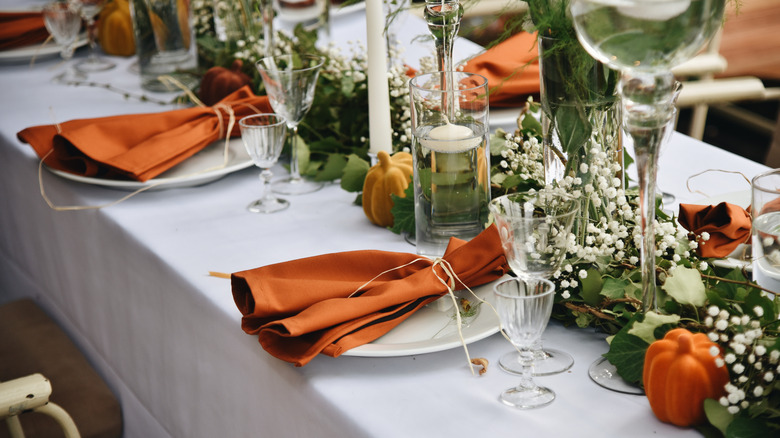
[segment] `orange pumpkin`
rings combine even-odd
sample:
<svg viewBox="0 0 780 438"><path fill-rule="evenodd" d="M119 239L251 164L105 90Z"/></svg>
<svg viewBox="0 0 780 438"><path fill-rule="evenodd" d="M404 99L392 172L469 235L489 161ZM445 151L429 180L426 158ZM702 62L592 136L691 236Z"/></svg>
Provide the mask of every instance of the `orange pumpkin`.
<svg viewBox="0 0 780 438"><path fill-rule="evenodd" d="M251 83L251 78L241 71L243 61L236 59L229 70L219 66L210 68L205 74L202 79L199 92L201 100L207 105L214 105L226 96L246 85Z"/></svg>
<svg viewBox="0 0 780 438"><path fill-rule="evenodd" d="M405 197L405 191L411 180L413 171L412 157L409 153L399 152L391 157L385 150L377 153L378 163L370 168L364 181L362 203L365 214L371 222L379 226L388 227L393 226L394 218L391 211L394 204L391 194L401 197Z"/></svg>
<svg viewBox="0 0 780 438"><path fill-rule="evenodd" d="M131 56L135 54L135 46L133 24L130 12L130 6L128 0L114 0L103 8L99 16L98 35L100 45L104 52L111 55L124 56Z"/></svg>
<svg viewBox="0 0 780 438"><path fill-rule="evenodd" d="M685 427L702 423L705 419L703 403L706 398L719 399L725 392L725 384L729 382L729 372L725 365L718 367L710 349L716 345L703 333L694 334L683 328L670 330L662 339L652 343L646 353L643 371L643 378L646 394L653 412L661 421Z"/></svg>

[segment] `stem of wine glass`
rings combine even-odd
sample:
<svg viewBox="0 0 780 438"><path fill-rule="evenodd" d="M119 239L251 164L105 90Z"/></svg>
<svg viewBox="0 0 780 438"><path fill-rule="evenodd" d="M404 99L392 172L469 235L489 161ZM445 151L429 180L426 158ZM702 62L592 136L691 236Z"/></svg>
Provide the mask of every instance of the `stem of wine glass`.
<svg viewBox="0 0 780 438"><path fill-rule="evenodd" d="M532 349L520 349L520 360L521 366L520 381L517 386L518 390L527 390L535 388L537 386L533 381L533 361L534 355Z"/></svg>
<svg viewBox="0 0 780 438"><path fill-rule="evenodd" d="M263 197L263 201L274 202L275 198L272 193L271 182L272 176L273 176L272 172L270 168L266 168L261 171L260 178L263 183L264 190Z"/></svg>
<svg viewBox="0 0 780 438"><path fill-rule="evenodd" d="M88 57L90 62L94 62L97 58L95 51L96 46L96 42L95 35L96 31L95 26L96 22L92 16L87 19L87 28L88 38L89 52Z"/></svg>
<svg viewBox="0 0 780 438"><path fill-rule="evenodd" d="M273 26L273 19L274 13L271 0L263 0L261 5L262 11L263 32L264 42L264 56L268 57L273 56L274 39Z"/></svg>
<svg viewBox="0 0 780 438"><path fill-rule="evenodd" d="M452 62L454 43L459 27L463 12L459 2L455 0L445 1L428 0L425 12L425 16L429 30L434 38L437 55L437 67L441 74L441 90L447 90L453 89ZM454 93L442 93L442 112L448 118L448 122L454 120L455 108Z"/></svg>
<svg viewBox="0 0 780 438"><path fill-rule="evenodd" d="M674 89L675 83L673 75L668 72L652 73L625 71L621 76L620 89L623 114L623 128L633 141L639 183L640 225L642 236L640 248L640 259L642 278L642 294L643 310L646 312L657 308L656 298L655 239L654 225L655 215L655 201L657 166L659 151L669 121L674 111Z"/></svg>
<svg viewBox="0 0 780 438"><path fill-rule="evenodd" d="M301 180L301 177L298 162L298 153L297 144L298 138L297 131L298 133L298 128L297 124L290 127L292 132L291 145L291 159L290 168L291 178L293 181L297 181Z"/></svg>

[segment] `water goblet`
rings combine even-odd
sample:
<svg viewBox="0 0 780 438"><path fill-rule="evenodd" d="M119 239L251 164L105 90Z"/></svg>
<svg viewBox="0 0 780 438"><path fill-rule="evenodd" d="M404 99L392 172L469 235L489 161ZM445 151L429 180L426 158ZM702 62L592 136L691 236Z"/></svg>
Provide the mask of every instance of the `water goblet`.
<svg viewBox="0 0 780 438"><path fill-rule="evenodd" d="M653 228L655 213L655 195L658 153L673 113L676 84L671 68L695 55L720 28L725 7L725 0L572 0L570 11L578 39L591 56L621 73L619 84L624 132L633 140L639 184L641 244L640 248L643 312L656 310L655 234ZM593 378L600 373L592 366L590 372L594 381L607 388L622 391L625 385L620 383L616 389L609 386L620 380L609 369L602 369L604 378Z"/></svg>
<svg viewBox="0 0 780 438"><path fill-rule="evenodd" d="M780 169L774 169L755 176L751 182L752 194L751 198L752 234L751 240L752 244L753 276L757 284L769 290L775 291L780 290Z"/></svg>
<svg viewBox="0 0 780 438"><path fill-rule="evenodd" d="M271 105L275 112L282 115L286 118L288 127L291 131L291 149L290 178L273 184L274 191L284 194L294 195L310 193L322 188L322 184L303 179L300 173L298 158L298 125L310 109L313 102L319 71L324 62L324 57L313 55L306 55L289 54L264 58L257 62L256 66L261 75L263 83Z"/></svg>
<svg viewBox="0 0 780 438"><path fill-rule="evenodd" d="M96 17L103 8L106 2L105 0L68 0L76 6L87 27L87 33L89 49L89 53L88 58L76 64L76 69L85 72L95 72L108 70L114 68L116 64L100 56L96 52Z"/></svg>
<svg viewBox="0 0 780 438"><path fill-rule="evenodd" d="M65 71L52 79L56 82L66 83L74 81L86 80L86 76L75 70L69 62L73 55L75 49L74 44L81 28L81 18L77 9L68 3L62 2L55 2L44 6L42 11L45 27L54 39L55 42L62 47L60 54L66 65Z"/></svg>
<svg viewBox="0 0 780 438"><path fill-rule="evenodd" d="M513 344L518 350L522 365L520 384L501 393L500 400L506 405L521 409L535 408L547 405L555 399L555 394L551 389L538 386L533 380L534 355L533 348L535 343L541 336L550 318L554 296L554 285L548 280L536 278L527 279L511 278L496 284L494 290L499 317L503 328Z"/></svg>
<svg viewBox="0 0 780 438"><path fill-rule="evenodd" d="M571 234L571 230L579 205L578 201L565 192L524 192L497 197L490 202L489 207L499 232L503 248L512 271L521 279L549 279L559 269L565 256ZM538 339L533 349L535 362L534 375L539 376L556 374L567 370L572 367L574 360L571 355L563 351L543 347L541 339ZM499 364L503 370L514 374L521 374L524 368L523 360L514 350L501 356Z"/></svg>
<svg viewBox="0 0 780 438"><path fill-rule="evenodd" d="M243 118L239 122L242 140L248 153L256 166L262 169L260 176L264 186L264 193L263 197L249 204L247 208L250 212L259 213L270 213L283 210L289 207L289 201L275 197L270 187L272 175L271 167L277 162L283 147L287 129L285 117L275 114L258 114Z"/></svg>

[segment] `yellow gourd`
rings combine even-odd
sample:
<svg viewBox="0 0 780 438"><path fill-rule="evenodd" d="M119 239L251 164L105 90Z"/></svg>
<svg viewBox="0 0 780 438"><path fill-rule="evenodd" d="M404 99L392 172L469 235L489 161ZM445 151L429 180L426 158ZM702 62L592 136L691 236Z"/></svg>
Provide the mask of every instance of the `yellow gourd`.
<svg viewBox="0 0 780 438"><path fill-rule="evenodd" d="M413 172L412 156L408 153L398 152L391 157L387 152L381 151L377 154L378 163L370 168L364 181L362 202L364 213L372 223L385 227L393 226L393 217L391 210L394 205L391 194L401 197L405 197L405 191L411 180Z"/></svg>
<svg viewBox="0 0 780 438"><path fill-rule="evenodd" d="M99 19L98 36L100 45L104 52L111 55L124 56L130 56L135 54L135 46L133 24L130 12L130 8L128 0L114 0L101 11Z"/></svg>
<svg viewBox="0 0 780 438"><path fill-rule="evenodd" d="M703 401L708 398L719 399L725 392L725 385L729 380L728 369L724 366L717 367L716 358L711 355L711 349L717 346L703 333L694 334L685 329L680 328L671 330L662 339L652 343L646 353L643 371L643 378L646 394L652 410L659 420L684 427L700 424L705 420Z"/></svg>

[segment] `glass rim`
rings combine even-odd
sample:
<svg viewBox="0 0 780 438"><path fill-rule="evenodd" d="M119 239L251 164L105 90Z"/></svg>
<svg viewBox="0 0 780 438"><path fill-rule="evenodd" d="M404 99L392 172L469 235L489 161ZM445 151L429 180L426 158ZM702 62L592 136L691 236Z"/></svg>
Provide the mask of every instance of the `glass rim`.
<svg viewBox="0 0 780 438"><path fill-rule="evenodd" d="M440 71L425 73L414 76L409 81L410 87L426 92L445 93L463 93L488 87L488 79L483 75L475 73L460 71L452 71L448 72ZM417 84L418 78L433 77L436 75L440 75L443 73L451 73L459 75L463 77L477 77L482 79L479 85L463 88L448 90L426 88Z"/></svg>
<svg viewBox="0 0 780 438"><path fill-rule="evenodd" d="M759 183L760 179L774 175L780 176L780 168L776 169L772 169L761 173L755 176L751 180L751 190L758 190L767 193L780 194L780 188L774 188L774 189L763 186ZM777 186L780 187L780 185Z"/></svg>
<svg viewBox="0 0 780 438"><path fill-rule="evenodd" d="M287 119L283 116L279 114L275 113L261 113L257 114L254 114L244 117L239 120L239 126L244 127L260 126L275 127L281 125L286 125ZM263 125L250 125L245 122L249 119L254 119L261 117L273 117L277 119L277 122Z"/></svg>
<svg viewBox="0 0 780 438"><path fill-rule="evenodd" d="M493 292L499 296L512 299L527 299L545 297L555 292L555 284L550 280L538 277L532 277L528 279L517 277L512 277L500 281L493 285ZM499 286L510 282L521 282L527 284L540 284L544 286L544 291L538 294L518 296L519 295L511 295L498 290Z"/></svg>
<svg viewBox="0 0 780 438"><path fill-rule="evenodd" d="M307 67L287 69L279 69L275 60L284 58L293 59L293 54L283 54L281 55L269 56L261 58L261 59L255 62L256 68L266 71L285 71L304 72L322 67L324 64L326 59L323 55L305 54L298 55L299 58L304 59L316 60L318 64ZM268 60L272 60L271 62L275 68L271 69L265 67L265 62Z"/></svg>
<svg viewBox="0 0 780 438"><path fill-rule="evenodd" d="M573 197L566 201L572 203L573 207L572 209L561 213L545 214L545 216L537 217L515 217L503 215L500 211L496 211L501 204L501 199L509 199L513 196L517 196L528 192L518 192L503 195L493 198L489 201L488 206L489 210L493 213L502 215L505 220L509 222L530 221L538 221L550 218L562 218L575 215L578 213L580 206L578 199Z"/></svg>

